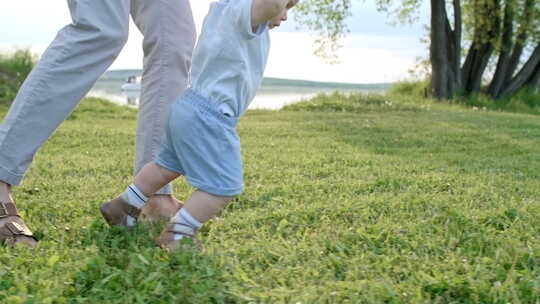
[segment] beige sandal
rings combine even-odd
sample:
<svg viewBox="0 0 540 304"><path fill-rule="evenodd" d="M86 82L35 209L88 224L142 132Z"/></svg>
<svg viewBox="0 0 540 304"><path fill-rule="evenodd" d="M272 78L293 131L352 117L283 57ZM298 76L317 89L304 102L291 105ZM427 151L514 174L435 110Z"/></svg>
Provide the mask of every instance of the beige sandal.
<svg viewBox="0 0 540 304"><path fill-rule="evenodd" d="M33 235L31 231L25 224L19 215L16 207L14 203L10 202L0 202L0 219L8 219L7 221L0 225L0 242L9 245L13 245L17 243L22 243L31 247L35 247L35 246L38 241ZM22 241L26 238L32 239L32 242Z"/></svg>
<svg viewBox="0 0 540 304"><path fill-rule="evenodd" d="M115 202L115 200L107 202L101 205L100 210L102 215L109 225L113 226L117 226L132 227L128 222L128 216L130 216L136 220L137 220L141 212L141 210L131 205L119 198Z"/></svg>

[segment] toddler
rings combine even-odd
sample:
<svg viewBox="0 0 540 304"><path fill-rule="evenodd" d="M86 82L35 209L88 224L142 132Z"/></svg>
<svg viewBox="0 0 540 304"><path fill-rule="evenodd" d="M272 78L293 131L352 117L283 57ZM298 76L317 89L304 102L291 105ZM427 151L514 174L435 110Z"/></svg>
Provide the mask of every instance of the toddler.
<svg viewBox="0 0 540 304"><path fill-rule="evenodd" d="M150 196L165 185L182 175L196 190L187 200L182 208L175 214L157 239L158 246L169 249L175 249L183 238L194 239L198 229L227 205L230 200L243 191L243 173L239 139L236 130L237 120L247 109L261 83L269 51L269 35L268 30L278 26L287 19L287 12L300 0L222 0L211 4L209 12L204 21L201 33L193 54L191 75L192 85L172 105L159 152L154 161L144 166L122 194L101 206L100 211L110 225L129 226L135 225L141 210Z"/></svg>

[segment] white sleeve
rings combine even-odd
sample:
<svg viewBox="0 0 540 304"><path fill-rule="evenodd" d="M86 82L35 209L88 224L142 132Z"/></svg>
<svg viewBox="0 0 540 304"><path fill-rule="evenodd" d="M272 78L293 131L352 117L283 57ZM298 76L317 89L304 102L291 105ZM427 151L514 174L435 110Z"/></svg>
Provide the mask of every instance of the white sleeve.
<svg viewBox="0 0 540 304"><path fill-rule="evenodd" d="M237 30L245 39L251 39L257 37L257 34L253 32L253 28L251 22L251 16L252 0L230 0L229 4L230 8L227 12L231 14L230 18L233 23L233 30ZM257 28L257 32L260 33L260 32Z"/></svg>

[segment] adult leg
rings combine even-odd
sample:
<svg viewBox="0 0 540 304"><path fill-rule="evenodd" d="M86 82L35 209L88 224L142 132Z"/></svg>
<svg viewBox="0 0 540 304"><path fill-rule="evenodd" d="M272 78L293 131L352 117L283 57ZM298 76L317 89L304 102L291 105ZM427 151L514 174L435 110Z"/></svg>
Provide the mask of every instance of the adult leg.
<svg viewBox="0 0 540 304"><path fill-rule="evenodd" d="M180 95L187 86L192 52L196 39L196 33L189 0L132 0L131 14L136 25L144 36L143 45L144 57L143 64L142 87L138 116L134 170L135 175L146 164L153 160L155 155L158 151L170 104ZM168 184L158 191L148 202L143 210L143 214L151 219L164 218L170 218L180 207L179 202L173 198L171 186Z"/></svg>
<svg viewBox="0 0 540 304"><path fill-rule="evenodd" d="M126 0L68 0L73 22L60 30L56 37L21 87L0 128L0 198L10 200L10 185L19 185L36 152L74 108L99 77L114 60L127 40L130 2ZM0 218L0 227L11 218Z"/></svg>

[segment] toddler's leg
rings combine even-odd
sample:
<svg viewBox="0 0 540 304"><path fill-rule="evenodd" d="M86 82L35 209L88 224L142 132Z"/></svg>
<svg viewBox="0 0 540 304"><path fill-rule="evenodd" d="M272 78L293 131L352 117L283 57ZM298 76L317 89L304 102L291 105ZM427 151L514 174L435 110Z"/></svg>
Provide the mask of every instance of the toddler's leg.
<svg viewBox="0 0 540 304"><path fill-rule="evenodd" d="M180 174L176 172L169 170L158 165L154 162L149 162L141 169L134 179L134 183L145 195L149 196L155 193L164 186L173 180L177 178Z"/></svg>
<svg viewBox="0 0 540 304"><path fill-rule="evenodd" d="M196 39L196 32L189 0L160 1L150 0L131 0L131 14L136 25L143 35L143 47L144 53L140 100L138 113L134 171L134 177L144 165L154 160L160 148L160 139L166 128L170 106L187 87L192 53ZM172 186L168 184L151 196L142 211L139 220L169 220L183 204L172 195Z"/></svg>
<svg viewBox="0 0 540 304"><path fill-rule="evenodd" d="M216 216L233 198L233 197L216 196L199 190L196 190L190 197L187 201L184 207L190 214L200 222L203 223Z"/></svg>
<svg viewBox="0 0 540 304"><path fill-rule="evenodd" d="M125 226L133 226L137 219L148 198L164 186L179 176L179 174L164 168L158 165L154 162L150 162L142 168L135 178L133 184L129 185L123 193L109 202L104 203L100 209L103 216L110 225Z"/></svg>
<svg viewBox="0 0 540 304"><path fill-rule="evenodd" d="M178 246L179 241L184 238L194 238L195 233L203 224L216 215L231 201L233 197L217 196L198 190L197 190L189 198L184 206L171 220L167 227L161 233L157 240L158 245L163 248L174 249Z"/></svg>

